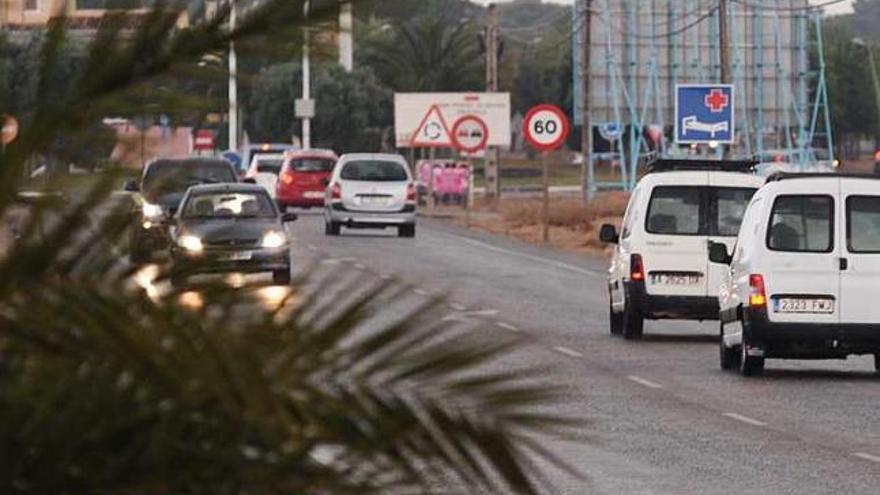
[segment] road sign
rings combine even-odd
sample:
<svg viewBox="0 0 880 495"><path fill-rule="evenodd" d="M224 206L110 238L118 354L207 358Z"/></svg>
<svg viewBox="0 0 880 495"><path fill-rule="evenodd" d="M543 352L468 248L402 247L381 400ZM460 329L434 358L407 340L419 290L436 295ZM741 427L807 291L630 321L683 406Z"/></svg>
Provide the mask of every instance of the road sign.
<svg viewBox="0 0 880 495"><path fill-rule="evenodd" d="M19 126L17 119L11 115L7 114L3 114L0 118L2 121L2 136L0 136L0 142L4 147L14 141L18 134Z"/></svg>
<svg viewBox="0 0 880 495"><path fill-rule="evenodd" d="M214 149L216 145L216 139L213 131L206 129L201 129L196 132L193 145L193 149L199 151L209 151Z"/></svg>
<svg viewBox="0 0 880 495"><path fill-rule="evenodd" d="M469 115L459 118L454 125L452 131L452 138L457 149L463 152L470 153L474 153L485 149L489 139L489 132L488 127L482 119L473 115Z"/></svg>
<svg viewBox="0 0 880 495"><path fill-rule="evenodd" d="M453 138L442 113L437 105L432 105L423 118L410 140L410 147L454 147Z"/></svg>
<svg viewBox="0 0 880 495"><path fill-rule="evenodd" d="M509 93L395 93L394 121L396 147L405 148L423 146L417 142L413 145L412 138L431 109L436 107L444 122L452 125L464 116L471 115L478 117L487 125L489 138L486 146L509 148L511 144L511 114ZM449 139L446 146L452 148L454 144L450 131Z"/></svg>
<svg viewBox="0 0 880 495"><path fill-rule="evenodd" d="M609 141L615 141L621 137L622 131L622 127L619 123L615 122L606 122L598 125L599 132L601 136L605 139Z"/></svg>
<svg viewBox="0 0 880 495"><path fill-rule="evenodd" d="M569 122L564 112L559 108L553 105L537 105L529 110L524 119L523 128L525 137L536 150L547 151L558 148L565 142L570 130Z"/></svg>
<svg viewBox="0 0 880 495"><path fill-rule="evenodd" d="M316 112L316 105L314 99L295 99L295 118L308 118L310 119L315 118Z"/></svg>
<svg viewBox="0 0 880 495"><path fill-rule="evenodd" d="M735 107L734 100L735 94L733 85L717 84L681 84L676 86L676 104L675 141L679 144L733 143L735 135Z"/></svg>

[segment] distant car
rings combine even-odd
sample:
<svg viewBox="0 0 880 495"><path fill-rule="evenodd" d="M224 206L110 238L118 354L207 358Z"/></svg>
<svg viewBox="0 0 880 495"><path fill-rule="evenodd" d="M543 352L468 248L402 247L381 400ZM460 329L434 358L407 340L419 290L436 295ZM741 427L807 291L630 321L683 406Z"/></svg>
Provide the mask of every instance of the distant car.
<svg viewBox="0 0 880 495"><path fill-rule="evenodd" d="M298 149L298 147L292 144L278 143L262 143L245 146L240 153L240 166L239 173L244 175L251 164L255 154L281 154Z"/></svg>
<svg viewBox="0 0 880 495"><path fill-rule="evenodd" d="M210 273L245 272L272 272L275 284L289 284L291 277L290 247L284 224L296 220L296 214L281 214L265 189L261 186L250 184L225 184L192 187L188 190L175 217L172 232L172 283L176 286L184 285L190 275Z"/></svg>
<svg viewBox="0 0 880 495"><path fill-rule="evenodd" d="M289 207L319 207L324 206L324 194L334 167L338 158L334 151L326 150L313 149L293 151L287 153L276 184L275 195L277 203L283 210Z"/></svg>
<svg viewBox="0 0 880 495"><path fill-rule="evenodd" d="M416 230L416 186L404 156L393 154L348 154L341 157L334 168L325 196L325 234L330 235L339 235L342 227L372 229L397 228L399 237L414 237Z"/></svg>
<svg viewBox="0 0 880 495"><path fill-rule="evenodd" d="M273 198L276 193L276 185L284 160L284 154L269 154L259 153L254 155L249 168L245 176L247 179L251 179L257 184L263 186L267 190Z"/></svg>
<svg viewBox="0 0 880 495"><path fill-rule="evenodd" d="M880 183L876 177L835 174L783 174L772 175L749 203L733 252L725 244L711 243L709 249L709 260L724 268L719 291L720 313L720 364L722 369L738 369L744 376L761 374L767 358L790 359L844 359L850 355L874 355L875 370L880 371L880 307L874 299L880 270Z"/></svg>
<svg viewBox="0 0 880 495"><path fill-rule="evenodd" d="M167 223L176 210L182 198L189 187L201 184L234 183L238 181L238 176L233 166L227 160L204 158L182 158L180 159L158 159L147 164L140 180L132 180L127 183L125 189L136 194L133 209L134 222L130 239L130 257L133 262L138 263L150 261L154 252L166 249L168 244Z"/></svg>

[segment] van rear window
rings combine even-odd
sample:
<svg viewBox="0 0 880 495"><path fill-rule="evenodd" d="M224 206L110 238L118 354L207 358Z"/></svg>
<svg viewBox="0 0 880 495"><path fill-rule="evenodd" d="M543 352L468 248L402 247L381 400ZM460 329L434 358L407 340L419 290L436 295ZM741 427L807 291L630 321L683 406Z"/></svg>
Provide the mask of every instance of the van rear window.
<svg viewBox="0 0 880 495"><path fill-rule="evenodd" d="M786 195L777 197L774 203L767 235L767 245L769 249L776 251L826 253L833 250L834 208L834 201L831 196L823 195Z"/></svg>
<svg viewBox="0 0 880 495"><path fill-rule="evenodd" d="M850 196L847 200L847 234L848 250L853 253L880 253L880 196Z"/></svg>
<svg viewBox="0 0 880 495"><path fill-rule="evenodd" d="M742 188L699 186L658 186L653 189L648 208L645 228L648 233L666 235L701 235L734 237L738 235L739 227L748 204L757 189L751 188Z"/></svg>

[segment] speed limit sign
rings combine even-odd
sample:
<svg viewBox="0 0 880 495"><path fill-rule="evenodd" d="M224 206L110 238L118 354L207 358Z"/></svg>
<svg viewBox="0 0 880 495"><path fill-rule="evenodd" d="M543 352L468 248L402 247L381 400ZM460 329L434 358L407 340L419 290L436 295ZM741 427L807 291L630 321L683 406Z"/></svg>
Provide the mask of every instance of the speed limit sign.
<svg viewBox="0 0 880 495"><path fill-rule="evenodd" d="M543 104L531 108L526 115L523 122L523 129L525 137L534 148L540 151L547 151L555 149L561 146L567 138L570 130L570 124L564 112L556 105Z"/></svg>

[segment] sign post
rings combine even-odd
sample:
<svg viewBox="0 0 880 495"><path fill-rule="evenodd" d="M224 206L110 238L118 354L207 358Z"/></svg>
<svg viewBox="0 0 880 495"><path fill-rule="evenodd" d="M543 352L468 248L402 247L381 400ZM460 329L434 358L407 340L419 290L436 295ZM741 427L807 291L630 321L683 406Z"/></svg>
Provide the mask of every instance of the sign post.
<svg viewBox="0 0 880 495"><path fill-rule="evenodd" d="M466 200L466 227L470 229L471 219L471 211L474 194L474 175L472 154L485 150L489 141L489 129L486 123L480 117L473 115L465 115L457 120L453 126L452 133L452 138L456 148L467 157L468 173L468 190Z"/></svg>
<svg viewBox="0 0 880 495"><path fill-rule="evenodd" d="M530 109L523 120L523 129L525 137L534 148L541 152L541 157L543 181L543 192L542 221L543 227L542 238L544 243L549 242L549 171L548 156L549 152L558 148L563 145L570 131L570 125L567 117L561 109L553 105L536 105Z"/></svg>

